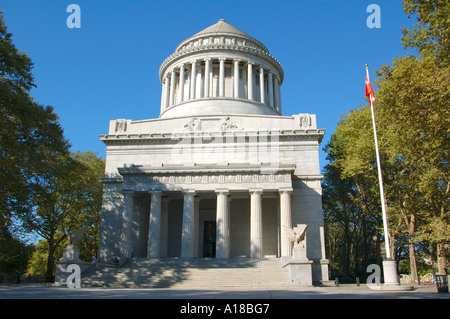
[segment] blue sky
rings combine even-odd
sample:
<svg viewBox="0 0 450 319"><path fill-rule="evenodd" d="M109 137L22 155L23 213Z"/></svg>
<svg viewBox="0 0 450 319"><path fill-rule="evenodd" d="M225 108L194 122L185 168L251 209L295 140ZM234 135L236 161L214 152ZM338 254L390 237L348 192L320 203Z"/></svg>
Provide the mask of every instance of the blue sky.
<svg viewBox="0 0 450 319"><path fill-rule="evenodd" d="M375 71L383 64L390 64L394 56L407 54L401 43L401 26L411 27L414 21L405 14L400 0L230 0L226 1L208 0L150 0L27 0L2 0L0 5L9 32L13 33L13 42L22 51L27 53L34 63L33 73L37 86L31 93L40 104L53 106L68 139L72 145L72 151L94 151L105 159L105 146L99 139L98 135L107 133L110 120L121 118L137 120L159 117L161 86L158 76L159 66L175 49L180 42L222 19L263 43L284 67L285 77L281 88L283 114L316 113L318 127L327 130L320 149L329 141L341 115L364 103L365 63L369 64L371 83L376 79ZM71 29L66 26L67 6L72 3L81 6L81 29ZM366 21L370 14L365 11L369 4L378 4L381 10L381 28L367 28ZM325 154L321 149L320 156L321 166L326 165Z"/></svg>

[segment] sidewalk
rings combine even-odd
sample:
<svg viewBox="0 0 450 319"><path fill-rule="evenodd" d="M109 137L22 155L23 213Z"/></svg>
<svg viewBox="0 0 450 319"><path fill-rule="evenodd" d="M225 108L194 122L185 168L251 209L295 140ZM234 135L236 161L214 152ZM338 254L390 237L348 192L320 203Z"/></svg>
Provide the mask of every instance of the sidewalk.
<svg viewBox="0 0 450 319"><path fill-rule="evenodd" d="M88 288L70 289L65 286L55 287L57 286L31 285L22 284L20 285L4 285L0 286L0 299L248 299L361 299L450 299L450 293L437 293L437 289L435 285L427 285L415 286L415 289L411 291L377 291L369 289L366 285L359 286L342 284L338 287L327 287L297 288L281 289L277 288L271 289L257 289L247 288L219 290L209 289L172 289L168 288L160 289L118 289Z"/></svg>

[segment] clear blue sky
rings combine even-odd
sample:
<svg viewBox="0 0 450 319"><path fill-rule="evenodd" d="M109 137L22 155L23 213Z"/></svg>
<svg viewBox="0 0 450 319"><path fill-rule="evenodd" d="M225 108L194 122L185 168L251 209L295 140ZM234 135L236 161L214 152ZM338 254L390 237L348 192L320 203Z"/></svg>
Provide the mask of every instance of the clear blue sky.
<svg viewBox="0 0 450 319"><path fill-rule="evenodd" d="M159 117L161 86L158 76L159 66L174 50L180 42L222 19L263 43L284 67L285 77L281 90L284 115L303 113L317 113L318 128L327 129L321 148L328 142L341 115L364 103L365 63L369 64L371 83L376 78L375 71L382 63L390 64L394 56L407 54L401 43L401 26L411 26L415 22L404 13L400 0L229 0L225 1L209 0L150 0L2 0L0 5L9 32L13 33L13 42L33 60L35 66L33 72L37 86L31 93L40 104L53 106L74 151L95 151L105 159L105 146L99 139L98 135L107 133L110 120L120 118L139 120ZM66 24L68 4L79 4L81 11L81 29L69 29ZM365 23L370 14L366 12L367 5L378 4L381 9L381 28L369 29ZM321 167L326 164L324 151L320 151Z"/></svg>

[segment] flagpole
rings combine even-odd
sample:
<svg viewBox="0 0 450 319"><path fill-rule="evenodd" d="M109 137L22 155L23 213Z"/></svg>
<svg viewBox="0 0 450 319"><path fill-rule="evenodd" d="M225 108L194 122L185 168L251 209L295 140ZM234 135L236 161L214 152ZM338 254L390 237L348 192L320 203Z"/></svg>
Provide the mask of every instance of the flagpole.
<svg viewBox="0 0 450 319"><path fill-rule="evenodd" d="M372 100L369 96L372 118L374 135L376 154L378 174L381 202L383 222L383 226L385 235L385 240L386 256L387 260L392 258L390 250L389 237L386 212L383 183L381 167L379 151L378 146L376 126L374 109ZM369 76L368 66L366 63L366 73L367 79L370 83Z"/></svg>

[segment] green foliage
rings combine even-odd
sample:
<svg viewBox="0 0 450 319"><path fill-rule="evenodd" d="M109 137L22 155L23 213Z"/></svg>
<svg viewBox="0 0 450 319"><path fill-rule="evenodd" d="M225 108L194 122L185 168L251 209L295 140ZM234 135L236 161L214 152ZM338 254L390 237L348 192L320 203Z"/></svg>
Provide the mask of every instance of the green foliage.
<svg viewBox="0 0 450 319"><path fill-rule="evenodd" d="M78 152L67 157L62 157L54 163L52 171L40 185L39 196L36 209L29 213L20 216L24 226L29 232L34 232L45 239L48 247L47 256L47 279L51 280L54 273L54 263L56 251L62 247L66 238L65 230L72 233L85 226L91 226L86 232L80 245L80 258L88 261L97 250L100 219L100 213L102 202L102 186L101 179L104 174L104 160L91 152L82 153Z"/></svg>
<svg viewBox="0 0 450 319"><path fill-rule="evenodd" d="M12 43L12 35L8 32L0 12L0 181L0 229L9 229L13 226L27 232L38 234L45 241L35 253L34 259L38 259L43 250L47 250L46 277L51 280L53 274L55 257L65 239L64 229L73 232L85 225L93 226L87 232L80 248L80 256L88 259L97 250L102 188L101 179L104 173L104 161L92 152L69 154L69 143L65 139L57 116L50 106L44 107L35 102L29 92L35 85L31 71L33 67L31 60ZM7 262L16 258L11 249L1 256ZM15 262L19 270L24 268Z"/></svg>
<svg viewBox="0 0 450 319"><path fill-rule="evenodd" d="M5 226L4 228L0 229L0 273L4 273L11 276L15 276L24 273L29 259L34 248L33 246L28 245L12 235Z"/></svg>
<svg viewBox="0 0 450 319"><path fill-rule="evenodd" d="M417 16L418 21L413 30L403 29L403 42L405 46L415 48L420 52L419 58L411 55L395 58L390 66L382 65L378 73L375 108L378 138L387 207L390 240L395 246L397 259L407 255L410 261L409 266L414 278L418 271L417 265L422 266L422 262L416 263L416 254L422 257L430 252L424 251L424 242L436 247L439 272L444 275L449 253L446 245L450 244L450 217L448 205L450 189L448 160L450 140L450 109L448 105L450 94L449 44L450 2L438 0L404 0L405 12ZM326 148L330 163L325 171L324 186L324 209L328 223L344 225L341 235L343 245L353 247L356 238L344 235L354 227L358 227L357 218L348 213L370 217L364 221L375 220L379 210L379 197L373 135L369 106L361 106L342 117L335 132ZM399 264L404 269L409 268L404 263ZM359 245L365 246L364 241L359 240ZM350 226L346 226L347 219L351 221Z"/></svg>
<svg viewBox="0 0 450 319"><path fill-rule="evenodd" d="M405 47L416 48L422 56L434 56L438 59L439 64L448 65L450 53L450 30L449 26L450 8L450 2L446 0L403 0L404 11L411 17L413 16L417 17L417 22L412 30L405 28L402 29L403 35L402 40Z"/></svg>
<svg viewBox="0 0 450 319"><path fill-rule="evenodd" d="M40 240L30 258L28 262L26 270L25 275L30 276L36 276L44 280L47 276L47 267L48 257L49 245L47 240L43 239L44 240ZM62 257L63 251L62 244L55 252L55 261Z"/></svg>
<svg viewBox="0 0 450 319"><path fill-rule="evenodd" d="M12 43L12 35L8 32L0 11L0 165L0 223L0 227L9 226L11 217L20 214L30 212L36 204L37 190L36 188L42 178L48 174L54 160L60 156L68 155L68 144L63 135L63 131L58 122L58 118L50 106L44 107L33 101L29 93L31 88L35 86L31 72L33 65L30 59Z"/></svg>

